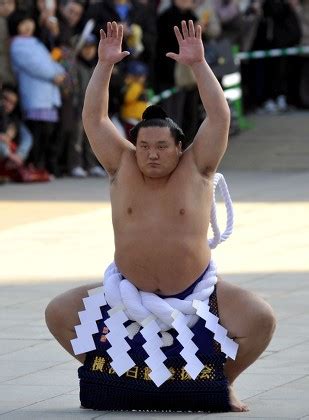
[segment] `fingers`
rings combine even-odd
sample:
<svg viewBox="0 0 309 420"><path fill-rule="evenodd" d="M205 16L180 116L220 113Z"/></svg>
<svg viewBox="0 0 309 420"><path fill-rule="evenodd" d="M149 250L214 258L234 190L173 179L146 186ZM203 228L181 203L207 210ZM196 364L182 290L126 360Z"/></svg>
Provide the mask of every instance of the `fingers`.
<svg viewBox="0 0 309 420"><path fill-rule="evenodd" d="M100 29L100 38L101 40L106 38L106 34L103 29Z"/></svg>
<svg viewBox="0 0 309 420"><path fill-rule="evenodd" d="M194 24L192 20L189 20L188 27L189 25L189 36L191 37L195 37L195 31Z"/></svg>
<svg viewBox="0 0 309 420"><path fill-rule="evenodd" d="M101 39L108 38L115 38L121 40L122 40L123 36L123 25L118 23L114 21L112 22L107 22L107 30L105 35L105 32L102 30L100 30L100 37Z"/></svg>
<svg viewBox="0 0 309 420"><path fill-rule="evenodd" d="M121 40L122 40L123 36L123 25L120 24L118 27L118 39Z"/></svg>
<svg viewBox="0 0 309 420"><path fill-rule="evenodd" d="M122 54L122 58L120 59L122 59L130 55L130 52L128 51L124 51L120 54Z"/></svg>
<svg viewBox="0 0 309 420"><path fill-rule="evenodd" d="M182 33L184 39L188 38L189 36L189 34L186 21L183 20L181 23Z"/></svg>
<svg viewBox="0 0 309 420"><path fill-rule="evenodd" d="M198 39L202 39L202 30L201 25L197 25L196 32L196 36Z"/></svg>
<svg viewBox="0 0 309 420"><path fill-rule="evenodd" d="M112 31L112 26L111 22L107 22L107 36L108 38L111 37Z"/></svg>
<svg viewBox="0 0 309 420"><path fill-rule="evenodd" d="M114 20L112 23L112 37L118 38L118 26L116 22Z"/></svg>
<svg viewBox="0 0 309 420"><path fill-rule="evenodd" d="M166 53L166 57L170 58L176 61L177 61L178 56L180 55L178 54L174 54L176 53L168 52L170 53Z"/></svg>
<svg viewBox="0 0 309 420"><path fill-rule="evenodd" d="M183 38L181 33L178 27L176 26L174 26L174 29L175 35L177 39L177 40L179 44L182 40L183 42Z"/></svg>
<svg viewBox="0 0 309 420"><path fill-rule="evenodd" d="M187 24L187 22L183 20L181 23L181 32L180 29L176 26L174 26L174 31L177 39L179 43L185 39L191 37L196 38L194 37L201 39L201 33L202 33L200 25L197 25L196 30L192 20L189 20Z"/></svg>

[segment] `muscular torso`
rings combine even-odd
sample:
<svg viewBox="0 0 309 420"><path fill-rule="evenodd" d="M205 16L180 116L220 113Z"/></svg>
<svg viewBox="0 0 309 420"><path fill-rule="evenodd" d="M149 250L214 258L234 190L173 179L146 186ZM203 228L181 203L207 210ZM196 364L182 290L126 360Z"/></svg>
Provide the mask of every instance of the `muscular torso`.
<svg viewBox="0 0 309 420"><path fill-rule="evenodd" d="M212 197L212 180L202 176L198 171L190 154L184 153L177 167L168 180L164 185L156 188L150 187L146 182L136 163L134 153L128 152L123 157L120 168L111 185L111 194L112 212L115 240L115 262L121 272L134 284L140 289L146 291L160 293L164 295L174 294L184 290L198 278L208 265L210 258L210 251L207 240L207 235Z"/></svg>

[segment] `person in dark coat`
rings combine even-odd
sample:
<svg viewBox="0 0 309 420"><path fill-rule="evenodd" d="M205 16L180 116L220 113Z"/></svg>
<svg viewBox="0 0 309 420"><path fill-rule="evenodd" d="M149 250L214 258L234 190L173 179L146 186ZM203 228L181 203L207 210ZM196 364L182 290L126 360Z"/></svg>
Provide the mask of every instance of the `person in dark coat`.
<svg viewBox="0 0 309 420"><path fill-rule="evenodd" d="M170 51L177 51L178 44L174 34L174 26L179 26L183 20L196 22L197 18L194 12L194 0L174 0L171 6L158 16L157 21L157 29L158 35L156 47L155 70L156 79L155 80L155 89L157 93L173 88L176 84L175 75L176 62L166 57L166 53ZM162 103L164 110L181 126L190 142L193 138L196 132L199 123L198 110L199 96L195 85L188 88L184 88L179 92L173 95Z"/></svg>
<svg viewBox="0 0 309 420"><path fill-rule="evenodd" d="M142 61L147 65L150 70L148 79L152 80L153 74L152 70L154 58L154 47L156 40L156 17L155 10L152 4L145 5L137 0L128 0L124 1L116 0L106 0L101 3L90 4L86 15L86 19L94 19L96 23L93 33L99 38L99 33L100 29L106 30L106 25L108 21L113 21L123 24L124 28L123 48L129 51L134 58ZM136 52L136 46L133 44L139 44Z"/></svg>

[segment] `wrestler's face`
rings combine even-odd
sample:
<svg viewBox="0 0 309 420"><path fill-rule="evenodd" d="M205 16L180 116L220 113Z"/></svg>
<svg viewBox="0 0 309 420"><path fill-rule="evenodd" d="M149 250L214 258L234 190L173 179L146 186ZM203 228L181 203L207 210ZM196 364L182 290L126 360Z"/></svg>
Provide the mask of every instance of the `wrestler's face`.
<svg viewBox="0 0 309 420"><path fill-rule="evenodd" d="M169 127L144 127L139 130L136 143L136 155L138 167L144 175L150 178L162 178L167 176L172 173L177 166L181 155L181 142L176 144Z"/></svg>

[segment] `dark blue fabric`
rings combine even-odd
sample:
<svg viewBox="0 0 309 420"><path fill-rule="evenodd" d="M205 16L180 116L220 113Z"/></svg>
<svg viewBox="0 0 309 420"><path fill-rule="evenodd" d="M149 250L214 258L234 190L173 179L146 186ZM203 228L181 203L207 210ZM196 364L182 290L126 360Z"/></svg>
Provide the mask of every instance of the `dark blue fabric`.
<svg viewBox="0 0 309 420"><path fill-rule="evenodd" d="M104 322L108 317L109 306L101 307L102 319L97 322L99 331L94 337L97 349L87 354L85 364L78 369L80 381L80 400L83 407L99 410L120 411L140 410L145 411L187 411L220 412L230 411L228 384L223 369L225 357L220 348L213 338L213 334L205 326L205 321L200 319L191 329L194 334L193 340L198 346L197 356L205 367L194 381L184 369L186 363L180 354L182 347L176 338L177 334L174 329L168 330L174 338L173 345L161 348L167 357L163 364L173 373L170 378L158 388L149 377L149 369L145 362L148 356L142 346L145 341L140 333L136 334L132 340L126 338L131 348L128 353L134 361L136 365L120 377L111 368L111 359L106 351L110 346L106 337L108 330ZM218 317L218 311L216 297L216 290L209 298L210 311ZM199 279L183 292L172 297L184 298L191 294L197 283L203 277L204 272Z"/></svg>

